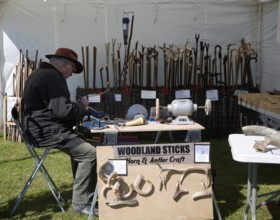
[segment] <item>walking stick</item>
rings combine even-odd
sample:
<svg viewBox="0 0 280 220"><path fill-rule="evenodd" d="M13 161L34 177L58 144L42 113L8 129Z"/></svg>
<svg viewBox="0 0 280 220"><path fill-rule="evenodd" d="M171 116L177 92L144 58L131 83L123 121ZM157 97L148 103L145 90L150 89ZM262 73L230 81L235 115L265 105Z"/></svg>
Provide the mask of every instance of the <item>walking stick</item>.
<svg viewBox="0 0 280 220"><path fill-rule="evenodd" d="M89 48L90 47L86 46L86 88L89 88Z"/></svg>
<svg viewBox="0 0 280 220"><path fill-rule="evenodd" d="M82 57L83 69L84 83L84 84L85 89L87 84L86 79L87 81L86 76L85 61L84 54L84 47L83 46L81 47L82 53Z"/></svg>
<svg viewBox="0 0 280 220"><path fill-rule="evenodd" d="M124 14L127 14L132 13L132 19L130 29L130 31L128 43L126 50L126 53L125 60L122 73L123 77L123 85L126 86L127 74L127 66L129 59L129 54L131 42L132 37L133 33L134 17L134 12L124 12ZM126 44L126 41L125 42Z"/></svg>
<svg viewBox="0 0 280 220"><path fill-rule="evenodd" d="M102 74L103 68L104 67L100 66L100 76L101 80L102 90L102 92L104 88L103 79L103 75Z"/></svg>
<svg viewBox="0 0 280 220"><path fill-rule="evenodd" d="M198 47L198 43L200 35L199 34L195 34L196 46L194 52L194 78L193 76L194 80L194 85L196 85L196 81L197 69L197 59Z"/></svg>
<svg viewBox="0 0 280 220"><path fill-rule="evenodd" d="M227 75L227 63L228 59L227 55L224 55L223 62L224 72L224 76L225 86L229 85L228 84Z"/></svg>
<svg viewBox="0 0 280 220"><path fill-rule="evenodd" d="M93 89L97 88L96 87L96 61L97 53L97 49L94 45L93 50Z"/></svg>
<svg viewBox="0 0 280 220"><path fill-rule="evenodd" d="M112 39L112 63L113 75L113 79L115 91L117 88L117 64L115 56L115 47L116 39Z"/></svg>

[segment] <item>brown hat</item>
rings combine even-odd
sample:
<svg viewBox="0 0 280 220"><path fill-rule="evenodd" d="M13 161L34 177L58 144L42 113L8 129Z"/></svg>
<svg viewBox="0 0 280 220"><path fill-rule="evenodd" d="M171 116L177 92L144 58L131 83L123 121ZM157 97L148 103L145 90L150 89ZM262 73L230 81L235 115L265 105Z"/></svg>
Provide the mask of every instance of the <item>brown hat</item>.
<svg viewBox="0 0 280 220"><path fill-rule="evenodd" d="M52 57L59 57L67 59L71 61L75 64L76 68L75 74L76 73L81 73L83 70L83 66L78 60L78 56L73 50L66 48L58 48L55 53L56 54L51 54L45 55L49 60Z"/></svg>

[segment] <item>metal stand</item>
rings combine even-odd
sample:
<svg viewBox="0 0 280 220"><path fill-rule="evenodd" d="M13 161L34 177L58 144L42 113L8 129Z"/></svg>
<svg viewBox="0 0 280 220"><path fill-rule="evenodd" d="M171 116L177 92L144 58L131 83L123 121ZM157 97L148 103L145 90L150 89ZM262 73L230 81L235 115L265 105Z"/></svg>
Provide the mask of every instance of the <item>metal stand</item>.
<svg viewBox="0 0 280 220"><path fill-rule="evenodd" d="M217 202L214 192L214 190L212 190L212 196L213 202L217 217L218 217L218 220L222 220L222 219L219 208Z"/></svg>
<svg viewBox="0 0 280 220"><path fill-rule="evenodd" d="M249 163L248 167L248 171L247 188L247 197L246 204L244 212L244 220L248 219L248 212L250 208L251 210L252 220L256 220L256 196L257 178L257 164L255 163Z"/></svg>
<svg viewBox="0 0 280 220"><path fill-rule="evenodd" d="M96 182L96 186L92 202L90 211L89 215L88 220L92 220L92 217L97 215L95 213L94 210L95 206L97 202L98 194L98 186Z"/></svg>
<svg viewBox="0 0 280 220"><path fill-rule="evenodd" d="M159 142L161 135L161 131L158 131L156 137L155 142L153 143L157 144ZM168 131L170 140L172 142L174 142L173 136L171 132L172 131Z"/></svg>
<svg viewBox="0 0 280 220"><path fill-rule="evenodd" d="M53 195L59 206L62 212L66 212L65 211L62 205L63 204L67 204L61 195L61 194L58 188L48 173L46 169L43 164L44 161L48 154L51 149L52 148L46 148L41 158L39 156L35 150L32 146L27 146L28 149L30 153L36 164L36 166L30 177L19 195L13 208L10 214L11 217L15 212L19 204L23 198L28 189L36 175L39 170L40 170L44 179Z"/></svg>
<svg viewBox="0 0 280 220"><path fill-rule="evenodd" d="M257 163L249 163L248 168L248 178L247 195L247 199L244 214L244 220L248 219L248 212L250 208L251 210L252 220L253 220L257 219L256 212L257 209L271 201L275 198L279 196L278 201L277 199L276 203L279 203L280 199L280 190L277 190L272 192L259 195L257 195L257 174L258 170ZM267 196L271 196L262 202L257 205L256 203L256 199L259 198L265 197Z"/></svg>

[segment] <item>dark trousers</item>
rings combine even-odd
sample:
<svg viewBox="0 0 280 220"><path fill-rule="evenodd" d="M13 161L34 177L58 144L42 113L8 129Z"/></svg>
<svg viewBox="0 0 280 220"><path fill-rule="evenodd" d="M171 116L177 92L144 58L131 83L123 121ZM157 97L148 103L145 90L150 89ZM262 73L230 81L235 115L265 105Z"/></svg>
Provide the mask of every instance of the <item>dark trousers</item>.
<svg viewBox="0 0 280 220"><path fill-rule="evenodd" d="M96 148L89 143L85 142L77 146L74 146L61 149L61 150L70 155L71 159L72 171L74 179L73 194L72 199L72 203L77 205L90 204L92 200L96 185L97 180L96 167Z"/></svg>

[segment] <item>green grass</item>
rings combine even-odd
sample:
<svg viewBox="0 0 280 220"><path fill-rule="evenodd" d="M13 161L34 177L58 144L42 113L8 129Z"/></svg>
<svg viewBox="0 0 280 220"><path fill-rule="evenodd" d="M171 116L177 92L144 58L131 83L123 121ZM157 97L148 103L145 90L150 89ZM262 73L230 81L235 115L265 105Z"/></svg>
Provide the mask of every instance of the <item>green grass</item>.
<svg viewBox="0 0 280 220"><path fill-rule="evenodd" d="M62 193L63 197L67 200L66 213L62 213L40 174L36 176L14 216L10 218L9 214L21 189L29 177L34 167L33 162L23 144L19 144L8 141L4 142L2 132L0 134L0 219L58 219L64 220L73 219L87 219L87 217L82 217L78 215L74 215L72 211L71 201L73 181L69 157L63 153L57 150L53 150L46 160L45 165ZM214 184L214 190L222 218L230 220L243 219L243 213L246 199L247 173L247 164L235 162L232 158L226 136L213 139L205 140L211 142L211 163L212 167L216 172L216 176ZM259 165L259 179L258 177L259 186L258 193L264 193L280 189L279 179L279 175L277 171L278 165ZM266 220L271 219L280 219L280 207L276 205L275 201L273 201L257 210L257 215L258 219Z"/></svg>
<svg viewBox="0 0 280 220"><path fill-rule="evenodd" d="M66 209L66 213L62 213L40 173L37 174L26 194L18 207L14 216L10 218L9 215L15 203L17 197L32 172L34 168L34 163L24 145L23 144L19 144L9 141L4 142L2 132L0 135L0 174L1 178L0 183L0 219L58 219L64 220L73 219L86 219L88 218L78 215L74 215L72 211L71 201L72 193L73 180L69 156L57 150L54 150L49 154L44 163L50 175L53 179L60 190L64 198L67 202Z"/></svg>

